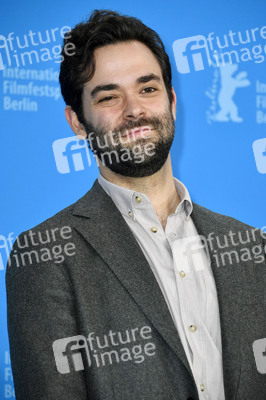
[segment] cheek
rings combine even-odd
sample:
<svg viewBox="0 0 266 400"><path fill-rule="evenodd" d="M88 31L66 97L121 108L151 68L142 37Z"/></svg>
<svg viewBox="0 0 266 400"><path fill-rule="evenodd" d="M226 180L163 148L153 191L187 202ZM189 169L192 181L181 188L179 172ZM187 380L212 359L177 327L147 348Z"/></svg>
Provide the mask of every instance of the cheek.
<svg viewBox="0 0 266 400"><path fill-rule="evenodd" d="M121 109L119 109L114 107L106 108L102 110L99 110L96 117L96 124L101 126L108 127L111 129L116 127L117 125L121 123Z"/></svg>
<svg viewBox="0 0 266 400"><path fill-rule="evenodd" d="M149 104L147 104L147 106L150 110L152 114L157 114L165 113L169 108L169 100L167 95L166 95L162 97L157 97L153 99L150 99Z"/></svg>

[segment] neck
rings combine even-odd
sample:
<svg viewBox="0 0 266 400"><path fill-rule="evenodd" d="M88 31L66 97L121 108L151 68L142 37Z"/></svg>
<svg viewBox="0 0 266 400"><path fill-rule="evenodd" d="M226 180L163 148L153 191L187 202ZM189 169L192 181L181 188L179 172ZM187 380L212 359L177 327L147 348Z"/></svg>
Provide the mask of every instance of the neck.
<svg viewBox="0 0 266 400"><path fill-rule="evenodd" d="M149 198L154 209L164 229L165 229L168 216L173 213L180 202L180 199L175 187L172 170L170 154L169 155L166 162L162 168L154 174L152 176L137 178L126 177L115 173L109 169L103 166L100 166L100 171L104 178L112 183L142 193L146 194Z"/></svg>

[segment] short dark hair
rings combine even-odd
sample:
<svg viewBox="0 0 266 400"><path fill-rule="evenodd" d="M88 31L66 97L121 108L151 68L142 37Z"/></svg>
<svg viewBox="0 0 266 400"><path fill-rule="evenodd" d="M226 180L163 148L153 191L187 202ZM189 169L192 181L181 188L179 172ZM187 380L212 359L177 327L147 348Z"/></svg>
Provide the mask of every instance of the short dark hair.
<svg viewBox="0 0 266 400"><path fill-rule="evenodd" d="M92 78L95 72L94 50L107 45L136 40L146 45L152 52L155 56L160 66L164 82L171 105L172 102L172 77L170 61L163 44L158 34L152 29L148 27L135 17L126 16L110 10L94 10L90 17L86 22L82 22L77 25L65 36L62 51L62 59L59 79L61 87L61 92L66 104L71 106L79 118L80 122L84 121L82 106L82 96L84 84ZM74 47L74 54L68 55L65 47L70 42Z"/></svg>

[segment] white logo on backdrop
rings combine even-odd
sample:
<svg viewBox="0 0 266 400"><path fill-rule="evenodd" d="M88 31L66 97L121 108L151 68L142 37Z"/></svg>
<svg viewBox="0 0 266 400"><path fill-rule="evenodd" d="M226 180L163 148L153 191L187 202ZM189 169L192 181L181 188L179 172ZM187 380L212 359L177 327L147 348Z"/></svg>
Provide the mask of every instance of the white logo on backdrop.
<svg viewBox="0 0 266 400"><path fill-rule="evenodd" d="M220 64L219 67L213 64L214 71L212 85L205 93L211 100L211 104L207 112L207 119L208 123L214 122L228 122L230 121L238 123L243 122L243 118L239 114L239 110L237 104L235 103L234 96L237 89L247 87L251 84L247 77L247 72L245 71L239 72L236 76L235 74L239 67L238 64L232 64L228 63L226 64Z"/></svg>

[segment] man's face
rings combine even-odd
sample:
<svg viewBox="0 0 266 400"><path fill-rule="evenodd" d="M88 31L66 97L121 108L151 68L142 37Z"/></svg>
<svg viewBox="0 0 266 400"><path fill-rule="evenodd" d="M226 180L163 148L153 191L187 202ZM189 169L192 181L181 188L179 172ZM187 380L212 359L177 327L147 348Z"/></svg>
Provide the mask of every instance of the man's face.
<svg viewBox="0 0 266 400"><path fill-rule="evenodd" d="M150 176L161 169L167 159L174 135L175 101L170 105L159 64L152 52L142 43L135 41L131 41L99 48L95 50L95 73L92 79L85 85L83 93L83 112L85 120L84 127L86 131L91 148L101 161L105 165L113 171L122 175L134 177Z"/></svg>

